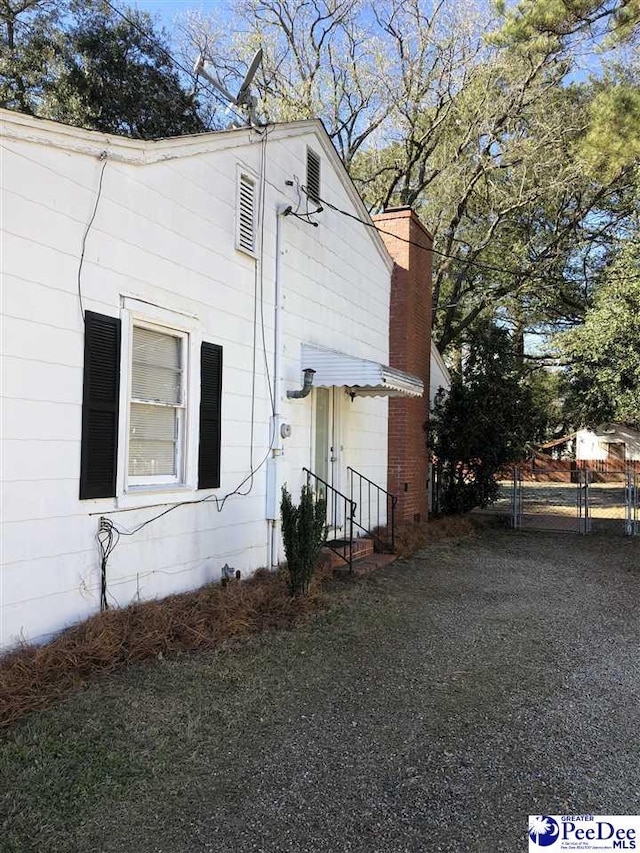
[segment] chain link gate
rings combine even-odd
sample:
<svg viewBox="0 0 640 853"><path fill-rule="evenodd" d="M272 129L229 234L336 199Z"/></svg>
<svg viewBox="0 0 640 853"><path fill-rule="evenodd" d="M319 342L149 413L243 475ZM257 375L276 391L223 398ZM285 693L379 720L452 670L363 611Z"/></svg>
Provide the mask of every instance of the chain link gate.
<svg viewBox="0 0 640 853"><path fill-rule="evenodd" d="M592 479L590 470L586 469L580 469L578 478L576 499L578 532L581 534L587 534L591 532L591 516L589 500L589 490Z"/></svg>
<svg viewBox="0 0 640 853"><path fill-rule="evenodd" d="M636 536L640 535L640 474L634 472L629 465L626 472L625 501L625 534L629 536Z"/></svg>
<svg viewBox="0 0 640 853"><path fill-rule="evenodd" d="M592 533L592 512L594 498L590 495L593 483L593 471L588 468L581 468L574 471L576 487L576 517L577 531L583 535ZM640 536L640 476L630 464L625 471L625 481L624 534L630 536ZM519 466L514 466L512 479L511 502L511 528L520 530L523 526L524 507L523 484L524 480L522 471Z"/></svg>
<svg viewBox="0 0 640 853"><path fill-rule="evenodd" d="M522 527L523 505L523 476L519 467L515 466L513 471L512 492L512 512L511 525L513 529L518 529Z"/></svg>

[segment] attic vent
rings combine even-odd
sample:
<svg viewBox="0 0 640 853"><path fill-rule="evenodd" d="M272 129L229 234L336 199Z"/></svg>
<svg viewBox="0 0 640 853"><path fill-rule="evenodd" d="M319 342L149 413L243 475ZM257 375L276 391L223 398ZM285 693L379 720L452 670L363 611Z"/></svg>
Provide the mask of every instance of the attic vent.
<svg viewBox="0 0 640 853"><path fill-rule="evenodd" d="M320 202L320 168L321 164L319 155L307 147L307 175L306 186L309 199L319 204Z"/></svg>
<svg viewBox="0 0 640 853"><path fill-rule="evenodd" d="M254 179L243 173L239 173L237 224L237 248L252 254L256 252L255 219L255 191L256 185Z"/></svg>

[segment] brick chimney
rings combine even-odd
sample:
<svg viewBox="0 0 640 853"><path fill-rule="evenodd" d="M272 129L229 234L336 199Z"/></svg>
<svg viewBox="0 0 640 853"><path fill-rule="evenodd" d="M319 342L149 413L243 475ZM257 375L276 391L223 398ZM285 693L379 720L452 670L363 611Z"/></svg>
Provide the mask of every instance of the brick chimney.
<svg viewBox="0 0 640 853"><path fill-rule="evenodd" d="M431 328L431 294L432 288L431 257L432 237L411 209L403 207L390 209L373 218L377 226L384 231L381 235L394 262L391 284L390 307L389 352L390 365L423 379L425 391L422 398L390 398L389 404L388 449L388 490L398 496L397 521L418 521L427 519L427 496L428 462L426 435L424 427L429 415L429 395Z"/></svg>

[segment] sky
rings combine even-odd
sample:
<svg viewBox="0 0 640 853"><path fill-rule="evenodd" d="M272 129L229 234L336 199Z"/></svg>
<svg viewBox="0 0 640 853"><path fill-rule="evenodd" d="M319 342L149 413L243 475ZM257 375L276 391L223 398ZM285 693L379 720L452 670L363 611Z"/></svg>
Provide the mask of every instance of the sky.
<svg viewBox="0 0 640 853"><path fill-rule="evenodd" d="M176 16L181 12L188 10L195 10L207 14L217 11L224 10L227 6L226 0L128 0L124 4L158 16L165 27L169 29Z"/></svg>
<svg viewBox="0 0 640 853"><path fill-rule="evenodd" d="M119 8L134 7L158 17L160 24L171 34L173 24L177 16L188 10L198 11L205 15L217 12L225 12L233 0L114 0ZM602 67L597 52L593 53L585 53L579 66L570 76L571 82L582 82L591 73L598 73Z"/></svg>

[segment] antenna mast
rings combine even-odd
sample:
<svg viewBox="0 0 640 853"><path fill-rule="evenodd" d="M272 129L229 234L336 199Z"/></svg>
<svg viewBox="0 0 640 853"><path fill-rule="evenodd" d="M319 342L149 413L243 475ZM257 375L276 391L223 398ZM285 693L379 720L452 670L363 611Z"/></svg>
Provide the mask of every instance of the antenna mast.
<svg viewBox="0 0 640 853"><path fill-rule="evenodd" d="M261 47L256 52L235 98L219 80L207 68L207 62L201 53L195 63L193 71L196 77L201 75L224 96L229 103L246 111L248 115L248 122L252 127L259 124L255 111L258 100L250 92L250 86L264 55Z"/></svg>

